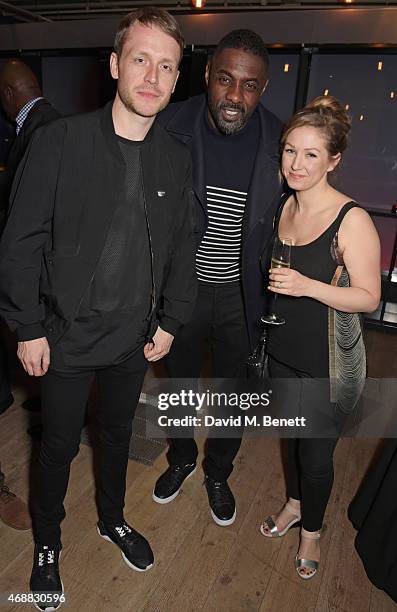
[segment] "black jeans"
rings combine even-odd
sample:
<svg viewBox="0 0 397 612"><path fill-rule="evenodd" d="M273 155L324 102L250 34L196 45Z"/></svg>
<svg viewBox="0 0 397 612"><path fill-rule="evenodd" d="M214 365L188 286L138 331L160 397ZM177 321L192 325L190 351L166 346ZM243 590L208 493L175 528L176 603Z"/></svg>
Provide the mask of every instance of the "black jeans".
<svg viewBox="0 0 397 612"><path fill-rule="evenodd" d="M287 496L301 501L302 526L309 531L316 531L321 529L325 512L331 492L334 478L333 455L338 439L334 438L289 438L288 443L287 492ZM301 376L299 372L269 357L269 371L272 378L297 378Z"/></svg>
<svg viewBox="0 0 397 612"><path fill-rule="evenodd" d="M245 364L250 351L241 286L239 282L222 284L199 283L198 297L191 321L183 327L180 333L176 338L170 353L165 360L170 378L199 378L205 355L206 349L210 349L212 364L212 378L232 378L245 375ZM230 438L211 438L207 440L204 470L209 477L218 480L226 480L233 469L233 461L241 445L241 436ZM182 465L195 462L198 454L197 446L193 438L175 438L171 442L168 458L170 465Z"/></svg>
<svg viewBox="0 0 397 612"><path fill-rule="evenodd" d="M93 371L73 370L60 372L51 370L41 379L43 431L36 484L32 508L33 528L36 543L53 545L59 541L61 532L60 524L65 516L63 503L67 489L71 462L78 452L81 432L84 423L85 409L93 376L96 373L98 388L98 414L101 433L101 451L98 498L99 519L111 524L119 523L123 516L126 474L128 461L128 453L134 415L147 365L141 349L131 357L119 365Z"/></svg>

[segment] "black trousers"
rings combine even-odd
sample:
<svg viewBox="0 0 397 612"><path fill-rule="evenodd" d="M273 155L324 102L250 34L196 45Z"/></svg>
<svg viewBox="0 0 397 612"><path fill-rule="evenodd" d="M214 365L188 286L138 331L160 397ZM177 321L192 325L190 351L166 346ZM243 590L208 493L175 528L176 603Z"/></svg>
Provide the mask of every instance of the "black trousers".
<svg viewBox="0 0 397 612"><path fill-rule="evenodd" d="M309 531L316 531L321 529L325 512L332 489L334 478L333 455L338 439L334 438L289 438L288 443L287 490L287 496L299 500L301 504L302 526ZM297 378L301 376L298 372L270 357L269 362L269 371L272 378Z"/></svg>
<svg viewBox="0 0 397 612"><path fill-rule="evenodd" d="M6 411L9 406L13 403L13 397L9 377L7 361L7 354L3 338L0 333L0 415Z"/></svg>
<svg viewBox="0 0 397 612"><path fill-rule="evenodd" d="M170 353L165 360L170 378L199 378L206 353L210 349L213 378L234 378L238 376L244 376L245 366L250 350L241 286L239 282L222 284L199 283L199 291L195 309L191 321L183 327L180 333L176 338ZM241 436L230 438L208 438L206 446L206 454L203 466L206 475L217 480L226 480L233 470L233 461L241 445ZM198 454L197 446L193 438L175 438L171 442L168 458L170 465L182 465L195 462Z"/></svg>
<svg viewBox="0 0 397 612"><path fill-rule="evenodd" d="M58 543L61 533L60 524L65 516L63 503L67 489L71 462L78 453L81 433L85 416L85 408L94 374L96 375L98 387L98 415L101 433L101 444L98 499L99 519L111 524L119 523L123 516L126 474L128 461L128 453L132 427L132 422L147 366L142 349L119 365L92 371L81 370L59 371L50 370L41 380L42 414L43 430L36 485L32 507L33 529L36 543L43 545Z"/></svg>

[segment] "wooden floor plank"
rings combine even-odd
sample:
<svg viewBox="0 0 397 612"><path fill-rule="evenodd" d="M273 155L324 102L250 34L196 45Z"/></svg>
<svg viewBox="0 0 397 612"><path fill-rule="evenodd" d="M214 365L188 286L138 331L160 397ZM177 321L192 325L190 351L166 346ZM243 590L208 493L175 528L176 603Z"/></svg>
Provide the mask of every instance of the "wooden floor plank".
<svg viewBox="0 0 397 612"><path fill-rule="evenodd" d="M262 447L263 457L262 462L256 464L255 469L262 472L263 477L244 519L238 534L239 541L244 542L244 546L256 556L272 568L280 551L281 540L269 540L260 534L259 528L264 519L270 513L282 507L285 500L285 489L280 447L280 441L276 439L263 439L255 442Z"/></svg>
<svg viewBox="0 0 397 612"><path fill-rule="evenodd" d="M267 589L261 605L259 609L260 612L314 612L316 601L316 595L309 592L303 585L304 581L302 580L298 583L293 582L281 575L275 570L273 570L269 581L269 585Z"/></svg>
<svg viewBox="0 0 397 612"><path fill-rule="evenodd" d="M373 585L371 589L370 604L370 612L396 612L397 608L397 604L383 591L378 589Z"/></svg>
<svg viewBox="0 0 397 612"><path fill-rule="evenodd" d="M236 542L216 581L213 586L203 608L207 612L218 612L225 609L229 612L238 612L243 611L255 612L259 610L269 582L272 571L271 567L254 555L240 542Z"/></svg>
<svg viewBox="0 0 397 612"><path fill-rule="evenodd" d="M161 583L148 599L143 612L161 612L173 609L178 610L201 610L211 588L223 566L228 554L236 540L235 533L225 528L220 528L212 521L207 520L200 516L196 520L192 528L187 534L182 545L182 551L175 556L164 575Z"/></svg>

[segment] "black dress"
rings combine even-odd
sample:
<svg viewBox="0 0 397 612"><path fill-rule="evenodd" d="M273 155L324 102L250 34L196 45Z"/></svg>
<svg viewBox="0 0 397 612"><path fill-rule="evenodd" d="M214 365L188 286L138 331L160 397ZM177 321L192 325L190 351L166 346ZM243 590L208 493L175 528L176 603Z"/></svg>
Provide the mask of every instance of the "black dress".
<svg viewBox="0 0 397 612"><path fill-rule="evenodd" d="M277 313L286 320L284 325L271 327L268 344L268 353L273 359L307 377L330 380L330 401L341 414L349 414L355 406L364 386L366 375L366 357L360 317L358 313L340 312L318 301L308 297L295 297L279 294L277 298ZM305 245L291 247L291 268L310 278L335 286L346 287L350 286L349 277L338 246L338 231L343 219L347 212L358 205L354 202L349 202L342 207L336 219L317 239ZM279 217L287 197L281 204ZM278 233L278 221L275 227L276 236Z"/></svg>
<svg viewBox="0 0 397 612"><path fill-rule="evenodd" d="M301 501L302 525L307 531L317 531L321 529L334 478L333 453L347 416L352 412L356 405L365 381L366 365L365 351L359 314L340 312L316 300L306 297L295 297L278 294L276 312L285 319L285 324L278 326L270 326L268 347L270 375L272 379L272 405L279 412L285 408L294 414L305 417L308 426L298 432L298 438L290 437L287 444L288 456L286 480L288 497ZM350 287L349 276L338 245L338 231L344 217L350 209L358 205L350 201L342 207L336 218L320 236L309 244L291 247L291 268L308 277L333 286ZM274 234L278 235L278 222L288 194L281 204Z"/></svg>
<svg viewBox="0 0 397 612"><path fill-rule="evenodd" d="M383 590L397 603L397 440L389 439L385 443L376 462L370 470L356 497L349 508L349 517L353 525L358 531L355 541L356 549L361 558L368 577L376 587Z"/></svg>

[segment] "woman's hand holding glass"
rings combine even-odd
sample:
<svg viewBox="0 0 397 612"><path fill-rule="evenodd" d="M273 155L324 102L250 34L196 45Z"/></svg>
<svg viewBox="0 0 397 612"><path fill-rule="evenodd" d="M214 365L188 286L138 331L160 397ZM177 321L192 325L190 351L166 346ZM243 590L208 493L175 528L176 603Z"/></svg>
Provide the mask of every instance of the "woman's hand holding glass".
<svg viewBox="0 0 397 612"><path fill-rule="evenodd" d="M295 270L288 268L274 268L270 269L268 289L274 293L288 295L295 297L311 297L310 290L313 285L316 281L305 276Z"/></svg>

